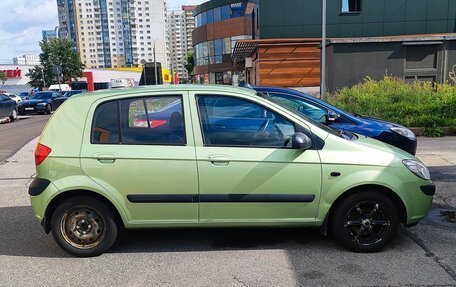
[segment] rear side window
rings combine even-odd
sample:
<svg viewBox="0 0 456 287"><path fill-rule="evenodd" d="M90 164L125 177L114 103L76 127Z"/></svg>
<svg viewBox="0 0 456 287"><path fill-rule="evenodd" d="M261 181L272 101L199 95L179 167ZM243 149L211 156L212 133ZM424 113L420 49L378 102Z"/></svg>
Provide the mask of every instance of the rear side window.
<svg viewBox="0 0 456 287"><path fill-rule="evenodd" d="M101 104L96 110L95 113L92 127L91 142L94 144L118 144L120 140L119 137L119 119L118 102L116 101Z"/></svg>
<svg viewBox="0 0 456 287"><path fill-rule="evenodd" d="M121 138L123 144L177 145L183 145L186 143L184 126L184 122L182 100L181 96L165 96L161 97L155 97L123 100L120 102L121 110Z"/></svg>

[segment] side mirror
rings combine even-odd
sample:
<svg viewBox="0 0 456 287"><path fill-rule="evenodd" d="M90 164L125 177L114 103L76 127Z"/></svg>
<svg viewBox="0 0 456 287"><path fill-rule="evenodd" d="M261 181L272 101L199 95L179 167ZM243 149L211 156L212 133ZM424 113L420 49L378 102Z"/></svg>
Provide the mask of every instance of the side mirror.
<svg viewBox="0 0 456 287"><path fill-rule="evenodd" d="M326 116L326 120L327 124L329 124L335 121L339 118L339 115L335 112L331 110L329 110Z"/></svg>
<svg viewBox="0 0 456 287"><path fill-rule="evenodd" d="M312 140L305 134L300 132L296 132L292 137L291 142L291 148L294 149L301 149L306 150L312 147Z"/></svg>

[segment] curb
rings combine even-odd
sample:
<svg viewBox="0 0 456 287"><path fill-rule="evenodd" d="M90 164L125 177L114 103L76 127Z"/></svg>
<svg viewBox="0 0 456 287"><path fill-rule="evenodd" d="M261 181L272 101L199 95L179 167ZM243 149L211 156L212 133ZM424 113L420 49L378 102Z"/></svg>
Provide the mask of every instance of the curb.
<svg viewBox="0 0 456 287"><path fill-rule="evenodd" d="M456 128L454 127L442 127L443 131L443 136L455 136L456 134ZM417 136L424 136L425 130L425 128L423 127L411 127L410 130L412 130L415 134Z"/></svg>

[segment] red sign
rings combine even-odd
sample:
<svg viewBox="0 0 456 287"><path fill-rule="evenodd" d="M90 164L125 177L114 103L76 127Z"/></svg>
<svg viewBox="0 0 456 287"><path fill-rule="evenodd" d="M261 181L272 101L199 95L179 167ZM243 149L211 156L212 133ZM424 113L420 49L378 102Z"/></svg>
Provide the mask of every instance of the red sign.
<svg viewBox="0 0 456 287"><path fill-rule="evenodd" d="M1 72L5 73L6 77L9 78L21 78L22 76L22 70L21 70L17 68L18 69L12 70L2 70Z"/></svg>

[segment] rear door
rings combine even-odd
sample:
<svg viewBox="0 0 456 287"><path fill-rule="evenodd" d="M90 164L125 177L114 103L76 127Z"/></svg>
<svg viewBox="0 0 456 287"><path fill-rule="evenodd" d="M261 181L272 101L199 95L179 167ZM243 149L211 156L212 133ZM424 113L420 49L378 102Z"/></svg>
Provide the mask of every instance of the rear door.
<svg viewBox="0 0 456 287"><path fill-rule="evenodd" d="M313 223L315 219L320 195L321 181L321 169L318 151L314 149L304 151L287 148L287 142L295 132L306 130L287 117L256 102L244 97L219 94L202 94L194 93L190 98L196 108L192 113L194 122L200 122L201 129L195 130L195 137L199 178L200 204L199 217L201 222L216 222L256 224L260 223L277 224L294 222L299 223Z"/></svg>
<svg viewBox="0 0 456 287"><path fill-rule="evenodd" d="M188 100L185 92L175 93L155 94L132 98L119 98L109 101L99 101L94 104L90 112L81 153L81 161L84 172L124 203L128 210L130 220L133 224L150 225L157 223L169 223L196 222L198 218L198 186L194 142L190 116L188 112Z"/></svg>
<svg viewBox="0 0 456 287"><path fill-rule="evenodd" d="M51 105L53 110L56 110L67 98L62 95L59 93L52 93L52 98Z"/></svg>

